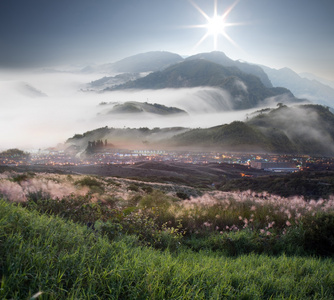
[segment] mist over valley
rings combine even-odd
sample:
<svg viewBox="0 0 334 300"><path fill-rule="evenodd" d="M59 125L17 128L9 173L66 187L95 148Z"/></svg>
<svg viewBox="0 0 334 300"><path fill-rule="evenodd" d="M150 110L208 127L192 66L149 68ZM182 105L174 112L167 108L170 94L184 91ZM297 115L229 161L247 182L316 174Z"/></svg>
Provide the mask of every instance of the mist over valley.
<svg viewBox="0 0 334 300"><path fill-rule="evenodd" d="M282 87L275 87L265 72L258 66L243 62L230 60L223 52L203 53L184 59L180 56L172 53L155 51L132 56L114 63L92 68L86 67L16 71L0 71L0 95L3 100L1 115L4 129L1 133L2 149L18 147L16 148L32 149L50 147L64 142L71 136L105 126L112 128L137 128L146 127L150 129L175 127L194 128L207 128L230 123L234 121L244 121L254 112L262 108L275 108L278 103L290 105L305 103L323 103L320 96L316 99L296 98L290 90Z"/></svg>

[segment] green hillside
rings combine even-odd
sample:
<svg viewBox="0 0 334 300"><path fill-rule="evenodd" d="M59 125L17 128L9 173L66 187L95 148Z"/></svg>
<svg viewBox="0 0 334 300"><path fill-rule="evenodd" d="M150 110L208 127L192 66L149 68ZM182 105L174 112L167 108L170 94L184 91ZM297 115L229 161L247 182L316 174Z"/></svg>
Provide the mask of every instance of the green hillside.
<svg viewBox="0 0 334 300"><path fill-rule="evenodd" d="M185 111L175 107L168 107L164 105L158 104L157 103L151 104L146 102L144 103L132 101L131 102L127 102L120 104L115 105L109 112L110 114L127 113L143 113L143 112L161 115L185 114L187 113Z"/></svg>
<svg viewBox="0 0 334 300"><path fill-rule="evenodd" d="M140 145L149 143L151 147L196 148L217 149L229 151L237 151L250 152L261 151L271 153L302 154L329 156L334 155L334 114L326 107L319 105L299 105L290 107L281 104L275 109L261 109L245 122L237 121L231 123L203 129L175 128L156 128L152 129L146 128L126 128L122 129L105 127L87 132L82 135L78 134L67 140L68 144L75 145L82 148L87 145L88 141L106 139L114 144L135 143ZM135 111L139 109L134 107Z"/></svg>
<svg viewBox="0 0 334 300"><path fill-rule="evenodd" d="M263 150L270 151L272 150L271 145L267 138L256 128L239 121L235 121L230 124L223 125L206 129L195 129L176 136L172 138L172 145L181 146L215 147L213 148L221 147L226 150L235 151L250 151Z"/></svg>
<svg viewBox="0 0 334 300"><path fill-rule="evenodd" d="M247 125L256 126L274 145L276 150L280 152L294 152L311 154L316 155L333 155L334 151L334 116L327 107L319 105L303 105L288 107L283 105L278 108L273 110L268 113L259 115L248 121Z"/></svg>
<svg viewBox="0 0 334 300"><path fill-rule="evenodd" d="M270 110L265 112L261 112L246 122L236 122L206 129L195 129L176 136L172 138L172 145L177 146L220 147L226 150L243 151L252 151L261 149L264 152L310 154L315 155L328 155L330 156L334 154L334 115L330 112L328 108L318 105L302 105L291 107L280 105L279 108Z"/></svg>

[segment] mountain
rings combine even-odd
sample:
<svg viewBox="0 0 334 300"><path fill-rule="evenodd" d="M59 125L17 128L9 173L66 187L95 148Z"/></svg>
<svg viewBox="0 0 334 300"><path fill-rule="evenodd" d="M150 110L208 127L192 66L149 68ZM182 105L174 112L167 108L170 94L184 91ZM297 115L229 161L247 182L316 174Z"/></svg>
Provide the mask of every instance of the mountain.
<svg viewBox="0 0 334 300"><path fill-rule="evenodd" d="M96 70L101 71L107 73L136 73L149 72L161 70L173 64L183 61L183 58L179 55L174 53L163 51L152 51L150 52L142 53L125 58L116 62L102 65L94 68Z"/></svg>
<svg viewBox="0 0 334 300"><path fill-rule="evenodd" d="M206 53L202 53L191 56L185 59L188 60L193 60L202 59L216 63L222 65L226 67L236 67L243 72L246 73L254 75L258 77L264 85L264 86L269 88L273 87L271 82L268 77L268 75L264 72L262 68L256 65L250 64L246 62L242 62L237 60L235 61L227 57L223 52L217 51L212 51L214 52Z"/></svg>
<svg viewBox="0 0 334 300"><path fill-rule="evenodd" d="M108 88L125 83L128 81L134 80L139 78L142 77L139 73L122 73L115 76L104 76L104 77L97 80L91 81L87 86L87 90L101 91L107 88Z"/></svg>
<svg viewBox="0 0 334 300"><path fill-rule="evenodd" d="M131 113L129 114L138 113L148 113L167 116L168 115L183 114L187 114L186 111L180 109L175 107L168 107L164 105L158 104L157 103L151 104L146 102L144 103L134 101L130 101L120 104L116 104L112 109L108 111L108 114L118 114Z"/></svg>
<svg viewBox="0 0 334 300"><path fill-rule="evenodd" d="M316 155L334 155L334 116L327 108L320 105L301 105L292 107L288 107L284 105L279 105L278 109L263 110L258 112L258 114L246 122L239 121L206 129L194 129L173 137L168 143L170 146L179 147L193 147L221 149L229 151L259 151L275 153L307 154Z"/></svg>
<svg viewBox="0 0 334 300"><path fill-rule="evenodd" d="M154 89L175 88L194 87L207 86L220 88L229 92L233 100L233 105L232 109L243 109L252 108L264 103L266 99L279 96L278 102L283 102L287 101L294 102L298 101L289 90L282 88L267 88L258 77L241 71L236 67L225 67L216 63L202 59L194 59L185 61L173 65L161 71L154 72L142 78L111 88L105 90L143 89Z"/></svg>
<svg viewBox="0 0 334 300"><path fill-rule="evenodd" d="M267 73L273 85L277 87L279 86L283 86L291 90L294 95L299 98L305 98L313 102L324 105L333 106L334 100L334 89L327 85L323 84L318 81L300 77L297 73L288 68L283 68L278 70L263 66L261 66L263 70Z"/></svg>
<svg viewBox="0 0 334 300"><path fill-rule="evenodd" d="M194 149L239 152L258 152L320 156L334 156L334 114L330 112L328 108L320 105L299 105L290 107L280 104L274 109L261 109L245 122L235 121L231 123L203 129L175 128L156 128L152 129L146 128L133 129L127 128L122 129L103 127L80 135L78 134L67 140L67 146L73 145L82 150L86 149L89 141L106 139L117 148L129 148L138 149L142 148L149 149L185 149L190 150Z"/></svg>
<svg viewBox="0 0 334 300"><path fill-rule="evenodd" d="M334 81L331 81L315 75L311 73L303 72L304 73L299 73L299 75L301 78L305 78L310 80L314 80L319 82L330 87L334 89Z"/></svg>
<svg viewBox="0 0 334 300"><path fill-rule="evenodd" d="M275 140L273 133L274 133L286 136L293 147L289 150L299 153L325 155L333 155L334 151L334 115L328 108L320 105L302 105L290 107L282 105L280 107L265 114L260 114L248 121L247 125L255 126L262 131L264 135L271 139L273 145ZM281 151L286 149L285 145L283 146L281 141L277 141L275 147L275 148L282 147Z"/></svg>
<svg viewBox="0 0 334 300"><path fill-rule="evenodd" d="M88 147L89 142L99 140L107 140L109 144L112 143L115 148L137 149L146 148L144 149L150 148L150 144L155 145L159 144L163 140L169 140L171 137L184 132L190 129L180 127L162 128L156 128L150 129L145 127L141 128L113 128L104 127L89 131L82 134L77 134L70 138L66 142L67 147L75 146L79 152L84 150Z"/></svg>
<svg viewBox="0 0 334 300"><path fill-rule="evenodd" d="M230 124L222 125L206 129L194 129L178 135L172 138L168 143L171 147L181 147L215 149L223 149L227 151L261 151L270 149L270 143L263 134L259 130L240 121L235 121Z"/></svg>
<svg viewBox="0 0 334 300"><path fill-rule="evenodd" d="M46 97L47 97L47 95L41 91L37 89L29 84L24 82L17 82L16 85L16 90L21 94L27 97L33 98Z"/></svg>

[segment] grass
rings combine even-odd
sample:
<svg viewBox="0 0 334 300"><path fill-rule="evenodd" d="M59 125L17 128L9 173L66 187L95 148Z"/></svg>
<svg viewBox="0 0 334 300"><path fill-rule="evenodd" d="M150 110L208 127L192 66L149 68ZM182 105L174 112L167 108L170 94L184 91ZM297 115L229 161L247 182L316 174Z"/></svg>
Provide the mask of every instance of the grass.
<svg viewBox="0 0 334 300"><path fill-rule="evenodd" d="M47 216L4 201L0 201L0 259L1 281L0 298L5 299L26 299L41 291L40 299L253 299L334 299L334 275L333 260L329 258L273 256L252 254L242 255L232 258L213 251L201 251L196 252L183 248L176 252L159 251L152 248L138 246L138 237L133 235L122 235L111 241L84 226L57 217Z"/></svg>
<svg viewBox="0 0 334 300"><path fill-rule="evenodd" d="M334 198L305 201L303 197L284 198L263 192L259 193L249 191L229 193L218 191L200 191L196 197L180 193L180 189L171 185L159 185L128 180L74 175L68 176L56 174L27 174L7 173L0 176L0 192L5 200L0 200L0 299L27 299L31 298L52 299L268 299L334 299L334 273L333 269L334 245ZM164 193L159 187L167 189Z"/></svg>

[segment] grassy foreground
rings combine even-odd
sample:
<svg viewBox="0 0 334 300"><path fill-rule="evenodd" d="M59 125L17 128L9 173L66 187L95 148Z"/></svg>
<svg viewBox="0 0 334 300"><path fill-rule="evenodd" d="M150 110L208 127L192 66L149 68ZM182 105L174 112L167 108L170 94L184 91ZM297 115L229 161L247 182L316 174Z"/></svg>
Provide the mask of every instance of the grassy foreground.
<svg viewBox="0 0 334 300"><path fill-rule="evenodd" d="M295 257L258 255L252 254L239 256L234 258L223 256L218 252L204 251L194 252L185 248L171 254L168 250L161 251L146 247L137 247L137 237L129 235L120 236L112 241L97 235L85 227L56 217L41 215L5 201L0 201L0 264L1 280L0 299L28 299L34 296L40 299L334 299L334 276L333 259L329 258ZM36 295L39 291L43 294Z"/></svg>

